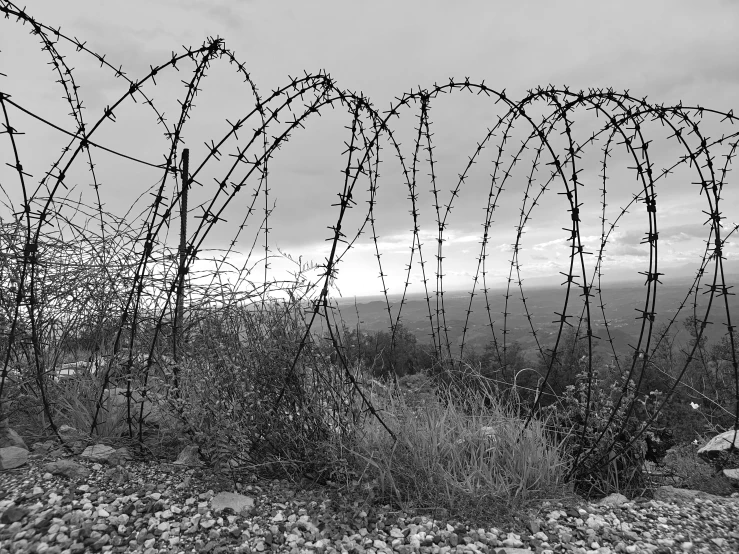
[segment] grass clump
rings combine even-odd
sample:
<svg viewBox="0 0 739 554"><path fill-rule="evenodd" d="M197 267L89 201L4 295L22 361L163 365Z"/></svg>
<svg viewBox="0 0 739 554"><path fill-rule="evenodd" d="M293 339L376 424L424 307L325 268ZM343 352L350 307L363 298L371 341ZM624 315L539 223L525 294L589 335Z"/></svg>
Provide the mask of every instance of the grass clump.
<svg viewBox="0 0 739 554"><path fill-rule="evenodd" d="M412 406L399 391L373 384L369 389L371 401L380 408L382 417L396 436L391 437L376 420L367 420L357 446L351 449L354 461L366 480L376 483L378 496L404 508L429 509L436 508L448 513L479 517L485 514L496 516L522 508L534 501L566 495L565 476L567 472L567 461L548 437L543 422L532 421L527 428L513 406L503 403L487 389L461 399L452 388L444 389Z"/></svg>

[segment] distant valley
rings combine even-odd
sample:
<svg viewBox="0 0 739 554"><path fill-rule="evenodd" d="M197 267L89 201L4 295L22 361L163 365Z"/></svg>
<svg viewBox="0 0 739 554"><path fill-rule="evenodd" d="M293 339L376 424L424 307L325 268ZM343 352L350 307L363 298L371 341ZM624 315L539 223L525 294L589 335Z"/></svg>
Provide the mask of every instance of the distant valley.
<svg viewBox="0 0 739 554"><path fill-rule="evenodd" d="M559 326L559 316L564 304L565 287L555 288L525 288L525 298L531 319L529 324L519 290L513 289L506 308L503 290L490 291L488 295L489 309L482 294L475 295L464 336L465 348L472 346L480 351L492 340L491 323L498 341L502 341L505 321L506 341L519 341L531 361L536 359L539 350L531 328L535 329L540 343L545 348L553 345ZM643 321L638 310L645 310L646 288L643 283L624 283L614 286L604 287L603 296L608 329L617 353L627 355L637 345ZM671 328L671 332L678 332L678 343L686 343L689 337L683 326L683 322L692 312L693 295L685 302L691 281L658 286L654 333L674 317L681 303L686 303ZM364 332L387 331L390 326L387 302L381 297L355 299L344 298L337 300L341 315L348 328L356 328L358 311L360 329ZM403 305L401 323L417 337L419 342L431 343L431 325L428 305L424 295L407 296ZM461 345L467 312L470 307L470 293L450 291L444 294L444 310L449 339L453 345ZM610 358L611 350L600 300L597 295L590 301L591 318L596 350ZM706 331L709 342L714 342L726 333L726 311L723 297L715 297L709 318L710 323ZM583 308L582 290L572 288L567 310L568 322L577 327ZM739 320L739 303L736 296L728 296L734 326ZM698 294L698 314L704 314L709 295ZM401 298L390 296L391 316L396 318ZM431 313L436 327L436 298L430 297Z"/></svg>

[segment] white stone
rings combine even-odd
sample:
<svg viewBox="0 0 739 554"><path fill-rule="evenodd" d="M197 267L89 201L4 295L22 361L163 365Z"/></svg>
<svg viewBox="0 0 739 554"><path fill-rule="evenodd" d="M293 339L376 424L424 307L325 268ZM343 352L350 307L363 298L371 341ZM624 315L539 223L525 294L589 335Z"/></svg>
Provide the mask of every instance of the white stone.
<svg viewBox="0 0 739 554"><path fill-rule="evenodd" d="M597 504L604 506L618 507L628 502L628 498L621 494L617 493L614 493L600 500Z"/></svg>
<svg viewBox="0 0 739 554"><path fill-rule="evenodd" d="M712 454L727 450L734 448L739 449L739 430L729 430L717 435L701 448L697 452L702 459L708 459Z"/></svg>
<svg viewBox="0 0 739 554"><path fill-rule="evenodd" d="M496 440L496 431L495 427L491 426L483 426L480 430L483 435L488 438L492 440Z"/></svg>
<svg viewBox="0 0 739 554"><path fill-rule="evenodd" d="M226 492L220 492L211 499L211 509L215 512L219 512L227 508L231 509L237 514L245 510L251 509L254 505L254 500L253 498L236 493Z"/></svg>
<svg viewBox="0 0 739 554"><path fill-rule="evenodd" d="M735 468L737 469L724 469L723 472L726 477L734 481L739 481L739 468Z"/></svg>
<svg viewBox="0 0 739 554"><path fill-rule="evenodd" d="M66 441L75 439L79 437L80 433L74 428L68 425L63 425L58 428L58 433L62 439Z"/></svg>
<svg viewBox="0 0 739 554"><path fill-rule="evenodd" d="M509 547L519 548L523 546L523 542L520 540L520 536L513 533L509 533L507 538L501 542L503 545Z"/></svg>

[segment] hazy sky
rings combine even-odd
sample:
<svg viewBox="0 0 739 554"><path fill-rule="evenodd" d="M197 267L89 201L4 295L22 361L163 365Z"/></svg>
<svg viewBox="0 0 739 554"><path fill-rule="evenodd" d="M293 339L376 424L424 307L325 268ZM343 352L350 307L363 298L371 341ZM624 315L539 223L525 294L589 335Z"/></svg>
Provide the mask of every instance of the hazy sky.
<svg viewBox="0 0 739 554"><path fill-rule="evenodd" d="M219 36L247 69L262 95L289 83L289 78L325 70L340 88L366 95L380 112L404 93L467 77L518 99L535 86L610 87L662 104L700 105L726 111L738 107L739 4L730 1L698 2L684 0L600 2L589 1L342 1L90 0L30 0L26 10L38 20L80 40L135 80L189 46L198 47L209 37ZM350 113L338 107L311 118L271 160L269 184L276 208L270 221L272 247L320 263L336 219L336 193L341 191ZM0 84L0 90L27 109L73 132L74 122L37 39L16 21L0 19ZM445 205L468 159L502 111L489 99L458 91L431 102L431 118L440 201ZM704 226L705 196L699 196L694 173L683 168L658 187L661 269L682 276L697 268L708 228ZM493 140L470 174L451 213L445 242L445 284L450 289L469 289L474 274L497 140ZM192 117L184 129L184 146L191 149L191 167L198 167L208 151L204 144L223 137L233 122L253 109L254 95L225 59L214 62L201 84ZM377 225L384 269L391 294L401 292L412 241L407 187L389 144L384 142L378 193ZM522 276L537 284L562 282L559 271L566 271L568 213L555 184L525 227ZM149 108L128 100L97 135L97 142L140 159L161 164L169 146ZM135 200L161 179L161 172L96 151L94 160L105 209L132 222L149 199L129 211ZM509 180L491 229L489 286L504 285L530 160L526 158ZM124 95L128 86L86 54L60 42L59 48L74 73L88 122L97 121L105 107ZM604 272L615 279L636 278L646 267L646 209L639 203L613 233ZM58 157L67 138L13 110L10 120L27 135L17 137L24 168L36 183ZM340 265L338 286L344 295L378 294L381 289L373 244L366 233ZM591 146L582 162L587 215L582 219L587 250L596 251L601 237L599 214L601 142ZM611 222L640 189L625 153L616 151L609 167L607 219ZM179 71L165 71L145 90L173 124L194 65L182 63ZM419 167L419 205L428 277L433 278L435 226L428 164ZM234 236L250 200L251 180L205 243L208 248L223 248ZM18 200L17 176L4 164L14 162L4 135L0 143L0 181L11 199L3 195L0 215L5 221ZM670 134L655 123L647 132L659 168L675 163L683 153L665 138ZM407 157L411 156L419 108L412 105L391 121ZM200 172L190 205L209 199L227 168L213 162ZM356 208L344 231L351 237L366 213L367 182L359 182ZM86 161L80 159L73 196L93 201ZM580 143L603 123L582 109L574 118ZM736 225L737 187L730 177L723 205L729 227ZM261 220L253 217L237 248L248 252ZM711 138L737 130L708 117L704 127ZM412 291L420 286L419 266L411 271ZM739 250L731 243L725 251L730 262L736 261ZM549 170L538 175L537 183L545 183ZM520 128L512 138L526 138ZM224 153L234 153L234 141Z"/></svg>

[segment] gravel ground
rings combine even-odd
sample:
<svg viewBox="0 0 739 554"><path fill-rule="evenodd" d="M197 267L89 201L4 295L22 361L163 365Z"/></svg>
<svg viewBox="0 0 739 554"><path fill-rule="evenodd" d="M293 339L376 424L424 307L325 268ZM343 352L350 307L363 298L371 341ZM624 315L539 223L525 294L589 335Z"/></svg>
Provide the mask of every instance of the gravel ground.
<svg viewBox="0 0 739 554"><path fill-rule="evenodd" d="M240 492L256 499L250 514L212 513L209 499L230 486L200 471L144 462L128 462L124 471L82 460L76 460L92 471L89 479L77 483L44 472L43 465L52 459L34 456L25 467L0 473L0 554L23 552L77 554L84 552L141 552L145 554L191 552L221 553L240 552L398 552L402 553L503 552L510 554L562 552L606 554L612 552L649 552L659 554L681 552L739 553L739 499L698 499L691 503L631 502L619 507L598 506L582 502L578 505L546 504L532 513L523 526L483 527L394 511L388 506L375 506L341 494L330 487L305 488L283 481L257 482L241 487Z"/></svg>

